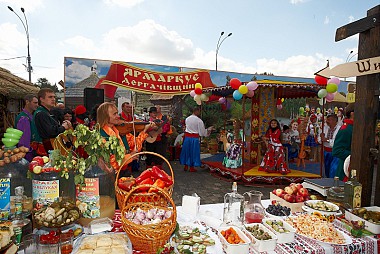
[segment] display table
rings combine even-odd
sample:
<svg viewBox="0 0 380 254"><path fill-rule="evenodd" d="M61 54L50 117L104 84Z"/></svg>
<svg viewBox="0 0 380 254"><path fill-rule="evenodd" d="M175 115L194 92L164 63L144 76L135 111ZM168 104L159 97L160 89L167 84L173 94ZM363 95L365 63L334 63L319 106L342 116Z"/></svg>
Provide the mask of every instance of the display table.
<svg viewBox="0 0 380 254"><path fill-rule="evenodd" d="M343 246L320 243L314 240L302 237L296 234L294 242L285 244L277 244L275 251L269 252L267 253L316 253L320 254L329 253L337 253L341 254L346 253L355 253L376 254L380 248L380 242L377 236L367 236L360 238L353 238L353 243L349 245L343 245ZM210 224L215 224L215 219L222 219L223 213L223 204L219 203L220 204L211 204L201 205L199 212L200 218L210 218ZM120 218L120 211L116 211L114 221L114 227L113 231L123 231ZM183 215L185 214L181 206L177 206L178 222L181 226L181 222L187 222L192 218L188 218L187 221L183 221ZM349 232L344 227L343 223L338 220L334 220L334 225L349 235ZM270 204L270 200L263 200L262 203L265 208ZM134 251L136 254L142 252ZM209 224L206 220L205 224Z"/></svg>

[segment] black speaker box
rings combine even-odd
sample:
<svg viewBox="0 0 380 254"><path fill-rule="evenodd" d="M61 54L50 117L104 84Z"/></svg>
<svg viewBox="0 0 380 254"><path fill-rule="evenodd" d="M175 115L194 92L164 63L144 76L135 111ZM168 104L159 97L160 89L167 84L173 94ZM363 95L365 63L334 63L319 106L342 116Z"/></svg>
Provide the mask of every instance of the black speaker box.
<svg viewBox="0 0 380 254"><path fill-rule="evenodd" d="M90 88L85 88L84 91L84 105L89 113L92 109L96 104L100 104L104 102L104 89Z"/></svg>

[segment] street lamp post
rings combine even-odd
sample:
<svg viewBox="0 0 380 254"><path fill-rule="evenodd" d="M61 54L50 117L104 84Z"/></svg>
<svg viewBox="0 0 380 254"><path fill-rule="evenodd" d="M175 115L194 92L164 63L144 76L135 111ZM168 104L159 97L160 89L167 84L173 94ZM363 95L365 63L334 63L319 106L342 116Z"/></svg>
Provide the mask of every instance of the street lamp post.
<svg viewBox="0 0 380 254"><path fill-rule="evenodd" d="M217 69L218 64L217 60L218 54L220 47L226 38L230 37L233 34L231 33L230 33L227 35L221 40L221 39L224 34L224 32L221 32L220 36L217 43L216 50L216 71Z"/></svg>
<svg viewBox="0 0 380 254"><path fill-rule="evenodd" d="M31 74L32 70L31 61L30 51L29 36L29 31L27 19L25 13L25 9L21 7L21 10L24 16L25 22L24 24L24 22L18 14L14 11L12 7L8 6L8 9L11 11L18 17L22 24L26 33L27 39L27 61L28 65L27 67L29 75L29 82L31 82Z"/></svg>

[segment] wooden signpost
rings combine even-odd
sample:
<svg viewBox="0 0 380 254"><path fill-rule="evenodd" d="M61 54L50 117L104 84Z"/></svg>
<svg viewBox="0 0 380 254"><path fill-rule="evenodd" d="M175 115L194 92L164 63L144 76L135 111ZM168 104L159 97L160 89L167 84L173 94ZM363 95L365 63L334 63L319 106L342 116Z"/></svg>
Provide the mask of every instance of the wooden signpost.
<svg viewBox="0 0 380 254"><path fill-rule="evenodd" d="M374 167L371 155L370 150L375 148L375 131L379 101L380 75L379 57L380 55L380 5L379 5L367 11L367 17L346 25L337 29L335 41L339 41L355 34L359 33L358 57L358 61L351 63L342 65L325 71L324 75L332 75L342 77L357 76L353 134L352 138L351 153L351 160L350 169L357 169L359 181L363 184L362 197L362 206L370 206L372 193L375 195L374 200L375 205L380 206L380 177L379 160L378 162L376 179L373 179L373 171ZM374 181L376 185L373 193L372 188Z"/></svg>
<svg viewBox="0 0 380 254"><path fill-rule="evenodd" d="M338 65L332 68L327 67L317 72L316 75L322 76L328 78L331 76L339 77L343 78L359 76L367 75L376 73L380 73L380 56L377 57L360 60L355 62L350 62L343 64Z"/></svg>

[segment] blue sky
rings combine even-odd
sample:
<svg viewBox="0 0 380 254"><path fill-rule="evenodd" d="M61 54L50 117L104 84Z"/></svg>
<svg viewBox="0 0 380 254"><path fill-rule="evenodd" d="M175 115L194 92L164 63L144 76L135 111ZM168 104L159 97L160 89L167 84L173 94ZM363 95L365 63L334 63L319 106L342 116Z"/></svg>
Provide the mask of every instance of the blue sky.
<svg viewBox="0 0 380 254"><path fill-rule="evenodd" d="M313 77L313 73L327 65L325 60L330 59L330 67L346 62L351 50L352 61L357 59L358 35L335 43L335 33L337 28L366 16L367 10L380 4L380 0L269 0L265 1L253 0L190 0L186 1L164 0L103 0L81 1L67 0L63 1L43 0L0 0L0 66L26 79L28 74L24 66L26 58L7 60L3 59L26 56L26 37L20 20L7 8L8 4L21 16L20 6L25 8L29 26L30 38L30 50L33 70L32 81L45 77L53 84L64 78L64 57L74 57L179 66L215 70L215 51L220 32L234 33L221 44L218 56L218 70L247 73L270 72L280 76ZM76 69L77 76L82 74L81 69Z"/></svg>

